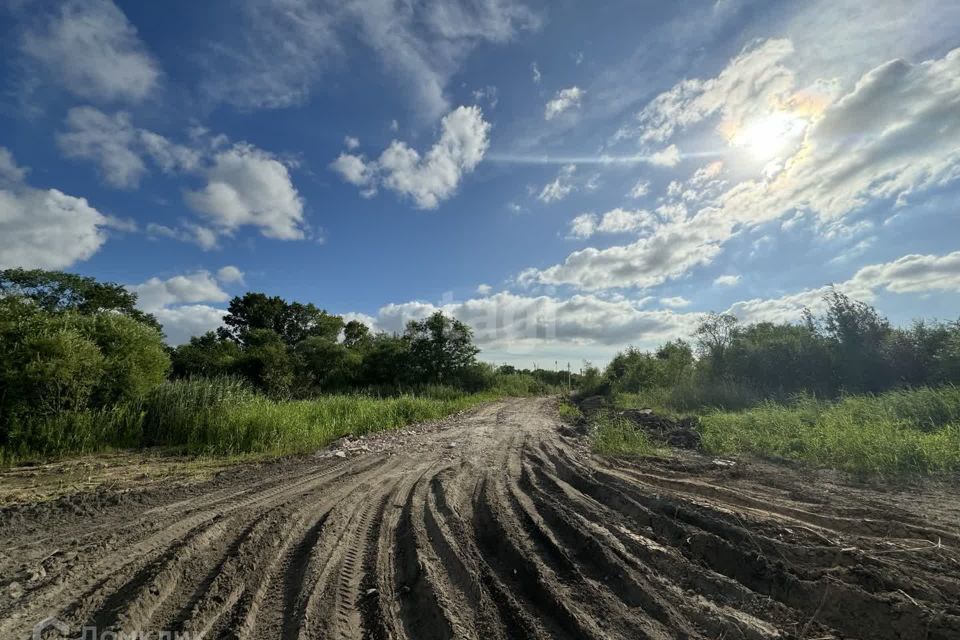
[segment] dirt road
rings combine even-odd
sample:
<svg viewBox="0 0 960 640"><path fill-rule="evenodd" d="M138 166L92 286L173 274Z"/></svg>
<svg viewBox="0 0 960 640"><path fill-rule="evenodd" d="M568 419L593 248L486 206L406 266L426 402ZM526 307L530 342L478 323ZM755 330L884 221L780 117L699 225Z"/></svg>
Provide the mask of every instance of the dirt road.
<svg viewBox="0 0 960 640"><path fill-rule="evenodd" d="M494 403L447 421L383 435L317 456L235 468L197 485L77 496L51 503L6 508L0 516L0 638L27 638L38 621L53 615L76 636L84 625L103 631L186 632L190 638L601 638L899 638L960 639L959 491L944 487L900 493L857 487L830 476L753 462L726 467L697 454L680 454L671 460L609 463L594 459L582 440L564 435L552 399L521 399Z"/></svg>

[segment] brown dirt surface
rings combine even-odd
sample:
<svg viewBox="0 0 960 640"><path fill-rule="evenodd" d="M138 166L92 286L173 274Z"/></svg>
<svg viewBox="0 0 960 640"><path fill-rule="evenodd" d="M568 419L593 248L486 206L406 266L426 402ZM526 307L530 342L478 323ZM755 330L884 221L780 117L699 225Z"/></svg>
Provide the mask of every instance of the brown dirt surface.
<svg viewBox="0 0 960 640"><path fill-rule="evenodd" d="M447 420L345 442L312 456L230 466L201 479L120 486L106 484L53 499L7 505L0 510L0 638L29 638L36 622L55 615L75 638L86 625L103 631L180 632L191 638L666 638L960 639L960 490L954 482L932 480L897 488L859 485L836 474L755 461L728 463L686 450L664 459L606 460L591 455L586 438L566 436L553 399L533 398L494 402Z"/></svg>

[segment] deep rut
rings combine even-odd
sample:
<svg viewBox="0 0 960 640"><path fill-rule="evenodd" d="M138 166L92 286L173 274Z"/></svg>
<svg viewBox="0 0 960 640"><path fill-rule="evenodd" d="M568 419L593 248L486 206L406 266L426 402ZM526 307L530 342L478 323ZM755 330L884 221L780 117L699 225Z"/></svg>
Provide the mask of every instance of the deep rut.
<svg viewBox="0 0 960 640"><path fill-rule="evenodd" d="M515 399L492 404L446 421L408 430L403 437L385 434L377 451L346 459L331 456L285 461L256 474L213 479L205 491L157 496L143 505L122 503L96 512L49 519L56 527L0 517L0 543L11 555L46 557L43 576L30 582L20 599L0 595L0 638L29 638L36 622L53 614L76 634L86 625L101 631L184 634L185 638L405 639L409 640L547 638L771 638L960 639L960 562L958 525L882 493L833 485L830 499L787 473L758 466L754 477L730 475L701 456L678 461L602 461L591 455L584 442L563 436L552 399ZM14 577L2 575L0 585L5 594ZM956 514L957 491L947 494Z"/></svg>

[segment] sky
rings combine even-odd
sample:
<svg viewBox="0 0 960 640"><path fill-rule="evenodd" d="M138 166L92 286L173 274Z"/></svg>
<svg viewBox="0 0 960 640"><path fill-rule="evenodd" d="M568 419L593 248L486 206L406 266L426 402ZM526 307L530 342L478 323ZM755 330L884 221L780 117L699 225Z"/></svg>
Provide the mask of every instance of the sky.
<svg viewBox="0 0 960 640"><path fill-rule="evenodd" d="M552 2L501 0L260 0L148 2L0 0L0 267L62 269L124 284L139 294L139 305L159 318L172 345L218 326L231 297L252 290L310 303L389 332L439 309L471 325L485 361L545 367L604 363L627 344L647 348L691 333L705 312L731 312L744 322L797 320L805 307L817 312L829 285L875 305L897 325L922 317L956 320L960 312L960 4L952 0L731 0Z"/></svg>

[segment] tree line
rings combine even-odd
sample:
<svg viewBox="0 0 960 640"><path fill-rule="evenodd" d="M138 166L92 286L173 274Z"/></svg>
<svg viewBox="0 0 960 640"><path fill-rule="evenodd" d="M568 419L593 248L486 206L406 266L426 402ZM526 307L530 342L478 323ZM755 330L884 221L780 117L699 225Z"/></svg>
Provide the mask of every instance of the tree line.
<svg viewBox="0 0 960 640"><path fill-rule="evenodd" d="M174 349L165 344L161 327L156 318L136 308L137 295L116 283L99 282L93 278L56 271L12 269L0 271L0 447L18 430L32 430L52 417L107 409L128 403L171 378L212 378L226 376L243 379L258 390L275 398L304 398L321 393L364 390L384 394L415 391L427 385L440 385L464 392L481 391L503 382L504 373L475 359L478 352L470 327L438 312L425 319L410 321L400 333L373 332L362 322L348 320L311 305L253 292L232 299L220 329L194 338Z"/></svg>
<svg viewBox="0 0 960 640"><path fill-rule="evenodd" d="M650 352L631 348L617 354L602 373L594 372L596 389L636 393L650 388L672 388L712 404L747 404L760 398L784 398L797 393L810 393L824 397L836 397L845 393L877 393L896 388L960 384L960 320L949 322L918 320L906 328L896 328L871 305L852 299L834 288L824 296L825 311L818 317L806 309L799 323L764 322L744 324L730 314L710 314L699 324L690 341L676 340Z"/></svg>

